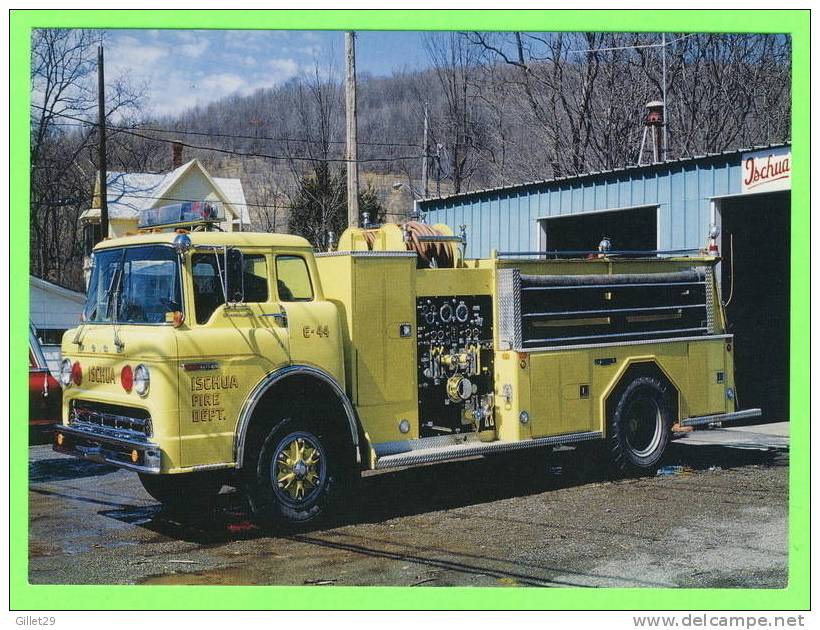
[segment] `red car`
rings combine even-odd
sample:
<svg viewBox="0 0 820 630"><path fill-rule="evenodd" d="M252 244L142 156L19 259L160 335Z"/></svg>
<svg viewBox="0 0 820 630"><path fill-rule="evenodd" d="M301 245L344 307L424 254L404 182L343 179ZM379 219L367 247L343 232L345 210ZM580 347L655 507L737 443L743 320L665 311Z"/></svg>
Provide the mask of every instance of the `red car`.
<svg viewBox="0 0 820 630"><path fill-rule="evenodd" d="M58 382L51 374L48 368L40 343L33 326L30 326L29 361L29 428L32 433L42 433L50 430L54 424L59 423L61 418L62 390Z"/></svg>

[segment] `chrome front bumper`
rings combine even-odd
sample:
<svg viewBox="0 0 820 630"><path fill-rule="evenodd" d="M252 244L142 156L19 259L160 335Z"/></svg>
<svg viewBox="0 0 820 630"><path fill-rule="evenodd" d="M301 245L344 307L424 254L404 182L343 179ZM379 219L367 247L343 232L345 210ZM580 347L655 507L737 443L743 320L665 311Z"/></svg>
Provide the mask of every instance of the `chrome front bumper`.
<svg viewBox="0 0 820 630"><path fill-rule="evenodd" d="M53 444L53 451L100 463L108 464L140 473L159 474L161 463L161 451L158 446L135 432L111 429L87 424L64 425L54 425Z"/></svg>
<svg viewBox="0 0 820 630"><path fill-rule="evenodd" d="M763 414L760 408L749 409L721 414L716 414L704 416L692 417L684 419L680 422L681 426L688 426L692 427L743 420L759 417Z"/></svg>

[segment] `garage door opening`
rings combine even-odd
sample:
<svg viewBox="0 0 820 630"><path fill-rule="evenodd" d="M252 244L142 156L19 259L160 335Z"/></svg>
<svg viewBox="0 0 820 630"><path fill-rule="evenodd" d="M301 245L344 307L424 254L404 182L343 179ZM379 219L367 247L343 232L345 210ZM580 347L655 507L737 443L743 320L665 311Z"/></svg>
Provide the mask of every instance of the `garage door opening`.
<svg viewBox="0 0 820 630"><path fill-rule="evenodd" d="M553 251L595 251L603 237L609 237L613 250L657 250L657 205L635 208L540 219L542 250Z"/></svg>
<svg viewBox="0 0 820 630"><path fill-rule="evenodd" d="M735 335L735 370L738 398L741 408L760 407L765 415L760 421L788 421L789 384L790 240L790 192L773 193L719 200L721 227L721 250L723 257L721 276L723 301L730 300L726 310L731 332Z"/></svg>

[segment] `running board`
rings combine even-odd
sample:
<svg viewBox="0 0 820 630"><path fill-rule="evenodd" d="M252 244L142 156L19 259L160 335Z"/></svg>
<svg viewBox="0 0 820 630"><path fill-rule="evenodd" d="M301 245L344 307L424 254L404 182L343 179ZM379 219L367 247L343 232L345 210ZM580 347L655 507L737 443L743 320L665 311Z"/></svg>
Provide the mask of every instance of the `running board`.
<svg viewBox="0 0 820 630"><path fill-rule="evenodd" d="M728 422L759 417L763 414L760 408L755 408L728 413L688 418L681 421L681 426L693 426L691 427L706 425L721 422Z"/></svg>
<svg viewBox="0 0 820 630"><path fill-rule="evenodd" d="M377 470L453 460L466 457L548 446L568 444L603 438L601 432L582 432L524 440L516 442L503 442L499 441L487 442L466 441L459 444L418 449L382 456L377 460L376 465Z"/></svg>

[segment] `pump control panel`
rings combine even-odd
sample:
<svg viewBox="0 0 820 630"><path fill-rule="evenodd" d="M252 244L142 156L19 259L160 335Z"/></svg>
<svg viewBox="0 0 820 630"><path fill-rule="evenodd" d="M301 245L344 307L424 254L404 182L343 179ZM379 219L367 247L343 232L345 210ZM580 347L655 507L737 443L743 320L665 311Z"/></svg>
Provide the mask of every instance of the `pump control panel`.
<svg viewBox="0 0 820 630"><path fill-rule="evenodd" d="M417 328L420 437L427 437L481 430L492 427L493 355L492 306L491 296L436 296L417 298Z"/></svg>

